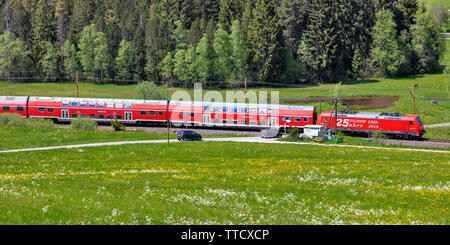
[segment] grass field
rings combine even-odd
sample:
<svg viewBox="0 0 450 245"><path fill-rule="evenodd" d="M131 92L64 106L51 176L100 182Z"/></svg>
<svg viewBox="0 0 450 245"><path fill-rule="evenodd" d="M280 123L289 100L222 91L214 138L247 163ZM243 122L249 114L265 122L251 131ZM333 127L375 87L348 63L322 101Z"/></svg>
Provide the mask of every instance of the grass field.
<svg viewBox="0 0 450 245"><path fill-rule="evenodd" d="M188 142L171 145L134 145L64 150L10 154L0 154L0 224L449 224L449 210L450 202L448 174L450 170L448 154L355 149L345 148L340 149L314 146L294 146L213 142L193 143Z"/></svg>

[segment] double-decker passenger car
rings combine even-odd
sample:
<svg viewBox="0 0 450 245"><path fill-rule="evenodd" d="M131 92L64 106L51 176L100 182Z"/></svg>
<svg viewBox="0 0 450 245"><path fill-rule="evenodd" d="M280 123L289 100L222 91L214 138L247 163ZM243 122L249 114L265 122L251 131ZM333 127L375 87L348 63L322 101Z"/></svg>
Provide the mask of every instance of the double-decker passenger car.
<svg viewBox="0 0 450 245"><path fill-rule="evenodd" d="M398 113L386 113L364 112L360 112L342 111L338 112L336 117L334 111L331 116L331 111L326 111L321 113L317 121L318 125L328 126L328 128L334 128L337 126L338 131L357 132L361 132L365 133L378 132L385 134L400 135L407 137L412 136L417 137L421 137L424 132L423 124L418 115L402 115Z"/></svg>
<svg viewBox="0 0 450 245"><path fill-rule="evenodd" d="M165 123L169 117L171 123L182 125L221 127L264 128L271 127L301 127L315 123L316 117L315 106L299 106L264 104L249 104L183 101L171 101L167 108L167 101L110 99L70 98L46 97L0 97L0 106L4 112L18 113L25 117L49 118L61 122L69 122L77 118L89 118L101 122L116 120L126 124L144 124Z"/></svg>

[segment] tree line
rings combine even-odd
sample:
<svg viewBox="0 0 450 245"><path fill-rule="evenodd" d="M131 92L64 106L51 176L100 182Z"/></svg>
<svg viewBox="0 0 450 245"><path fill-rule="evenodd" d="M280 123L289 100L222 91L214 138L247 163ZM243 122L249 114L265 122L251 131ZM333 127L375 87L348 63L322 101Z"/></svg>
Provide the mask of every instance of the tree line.
<svg viewBox="0 0 450 245"><path fill-rule="evenodd" d="M113 79L127 80L174 81L186 83L220 81L232 83L248 79L274 83L335 82L345 79L378 76L400 76L422 73L433 73L439 69L439 60L444 51L444 40L440 34L442 25L448 25L448 19L441 16L438 21L432 11L416 0L196 0L189 1L170 0L5 0L1 2L0 37L0 74L5 79L32 77L41 77L48 81L70 80L77 74L103 82Z"/></svg>

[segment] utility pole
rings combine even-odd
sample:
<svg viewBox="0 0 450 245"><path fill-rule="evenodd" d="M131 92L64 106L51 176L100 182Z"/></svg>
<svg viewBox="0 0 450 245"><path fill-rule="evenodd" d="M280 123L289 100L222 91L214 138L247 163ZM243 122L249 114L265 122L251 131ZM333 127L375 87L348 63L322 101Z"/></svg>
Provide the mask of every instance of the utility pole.
<svg viewBox="0 0 450 245"><path fill-rule="evenodd" d="M413 86L413 90L412 94L410 90L411 97L412 95L413 109L413 114L415 114L415 91L418 87L419 86L418 84L414 84Z"/></svg>
<svg viewBox="0 0 450 245"><path fill-rule="evenodd" d="M170 123L169 116L169 106L170 102L169 99L168 90L166 90L166 95L167 105L166 109L167 119L167 142L169 147L170 143L170 138L169 127Z"/></svg>
<svg viewBox="0 0 450 245"><path fill-rule="evenodd" d="M247 78L245 78L245 89L244 93L247 93Z"/></svg>
<svg viewBox="0 0 450 245"><path fill-rule="evenodd" d="M334 108L333 108L335 111L335 139L337 136L337 120L338 112L337 114L338 106L338 97L336 97L334 105Z"/></svg>
<svg viewBox="0 0 450 245"><path fill-rule="evenodd" d="M321 113L321 96L319 96L319 116Z"/></svg>
<svg viewBox="0 0 450 245"><path fill-rule="evenodd" d="M75 81L76 83L76 97L79 98L79 86L78 83L79 85L78 80L78 73L76 73Z"/></svg>

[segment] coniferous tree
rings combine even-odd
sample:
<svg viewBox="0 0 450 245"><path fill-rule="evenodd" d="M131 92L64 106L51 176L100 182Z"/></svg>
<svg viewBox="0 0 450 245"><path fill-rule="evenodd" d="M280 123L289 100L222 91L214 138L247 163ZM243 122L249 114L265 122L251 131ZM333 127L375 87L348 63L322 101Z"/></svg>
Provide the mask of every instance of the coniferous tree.
<svg viewBox="0 0 450 245"><path fill-rule="evenodd" d="M231 28L231 35L230 40L231 38L232 58L232 69L231 73L232 75L232 79L244 79L247 75L248 68L247 64L248 58L247 49L241 29L240 20L233 20Z"/></svg>
<svg viewBox="0 0 450 245"><path fill-rule="evenodd" d="M97 36L97 30L95 25L91 23L91 25L84 27L81 36L79 45L80 51L80 61L82 69L84 75L91 78L95 77L95 72L94 61L95 55L94 51L95 47L95 39Z"/></svg>
<svg viewBox="0 0 450 245"><path fill-rule="evenodd" d="M76 49L75 45L72 43L70 39L68 39L64 42L63 53L64 57L64 61L65 75L73 78L75 77L77 73L81 72L81 67L79 54Z"/></svg>
<svg viewBox="0 0 450 245"><path fill-rule="evenodd" d="M138 26L133 42L133 48L134 52L133 57L134 61L133 61L135 69L135 73L134 78L138 80L145 80L146 78L146 74L145 67L147 62L146 59L145 37L145 32L143 27L143 23Z"/></svg>
<svg viewBox="0 0 450 245"><path fill-rule="evenodd" d="M119 46L119 51L117 56L115 60L115 66L118 73L119 78L127 80L132 80L133 78L134 73L133 56L133 52L134 54L133 48L130 42L123 40L122 41Z"/></svg>
<svg viewBox="0 0 450 245"><path fill-rule="evenodd" d="M162 77L169 80L173 79L174 73L174 65L175 61L174 60L173 54L170 50L163 59L161 63L160 64L161 73Z"/></svg>
<svg viewBox="0 0 450 245"><path fill-rule="evenodd" d="M112 63L112 59L109 53L106 35L102 32L97 32L94 41L95 45L94 50L94 70L96 74L96 77L100 78L100 81L103 81L103 78L108 78L109 76L109 71L111 67Z"/></svg>
<svg viewBox="0 0 450 245"><path fill-rule="evenodd" d="M284 44L282 29L279 23L279 18L275 10L274 2L270 0L256 0L255 7L252 12L252 16L248 28L247 38L249 45L250 53L252 57L252 70L258 80L259 79L265 81L276 81L285 68L285 61L284 57L285 53L283 48Z"/></svg>
<svg viewBox="0 0 450 245"><path fill-rule="evenodd" d="M412 40L412 46L415 53L418 58L416 68L417 72L422 73L431 73L436 72L439 68L439 59L443 54L445 50L445 44L444 40L440 34L441 30L439 25L436 19L433 14L429 11L425 11L420 9L417 14L417 19L415 24L411 26Z"/></svg>
<svg viewBox="0 0 450 245"><path fill-rule="evenodd" d="M308 13L308 0L282 0L280 8L279 7L280 22L283 27L283 33L285 40L289 47L292 54L294 54L295 59L297 55L298 46L298 42L301 37L303 32L306 28Z"/></svg>
<svg viewBox="0 0 450 245"><path fill-rule="evenodd" d="M231 77L232 68L233 64L232 57L232 51L229 34L224 30L220 24L219 24L215 34L213 45L215 56L214 64L215 70L215 74L220 81L229 81Z"/></svg>
<svg viewBox="0 0 450 245"><path fill-rule="evenodd" d="M180 81L184 81L185 83L185 88L187 83L188 77L188 73L187 75L188 70L186 60L186 50L182 49L179 49L175 54L174 58L174 62L173 73L176 78Z"/></svg>
<svg viewBox="0 0 450 245"><path fill-rule="evenodd" d="M60 56L59 58L60 53L59 49L58 49L56 44L46 41L45 44L45 53L42 59L42 65L44 74L47 81L54 81L58 78L60 74L59 66Z"/></svg>
<svg viewBox="0 0 450 245"><path fill-rule="evenodd" d="M194 83L196 80L197 82L197 73L196 60L195 47L193 46L189 46L186 52L185 57L186 67L186 71L187 81Z"/></svg>
<svg viewBox="0 0 450 245"><path fill-rule="evenodd" d="M210 77L211 70L212 56L213 51L212 50L207 34L205 33L198 44L196 48L196 57L197 55L196 64L198 76L198 78L205 86L205 83Z"/></svg>
<svg viewBox="0 0 450 245"><path fill-rule="evenodd" d="M376 15L377 19L376 23L373 29L373 46L371 52L371 59L379 74L383 76L392 76L397 74L401 66L405 61L405 57L404 56L399 48L397 37L396 26L395 22L393 18L393 13L388 10L382 9Z"/></svg>

